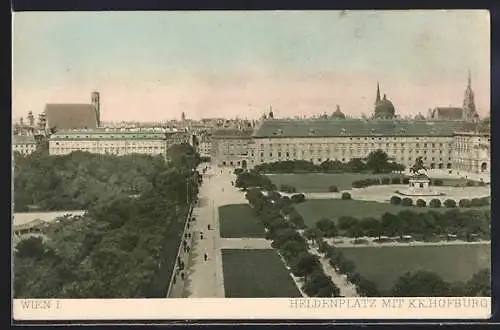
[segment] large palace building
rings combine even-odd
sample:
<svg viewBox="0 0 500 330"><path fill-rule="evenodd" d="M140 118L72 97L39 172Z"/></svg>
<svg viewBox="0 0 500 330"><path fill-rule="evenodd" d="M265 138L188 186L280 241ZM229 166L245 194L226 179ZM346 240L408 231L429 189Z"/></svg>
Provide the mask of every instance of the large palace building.
<svg viewBox="0 0 500 330"><path fill-rule="evenodd" d="M416 158L421 157L428 169L444 169L480 173L490 173L490 138L489 131L480 133L476 130L478 117L474 103L474 99L469 76L469 82L465 93L464 107L460 111L460 118L441 118L425 120L403 120L397 118L394 106L385 94L381 98L378 83L374 111L371 119L345 119L337 107L338 116L309 119L279 119L267 118L262 120L251 135L245 134L222 134L214 136L213 157L219 166L240 166L244 164L250 168L263 163L291 160L304 160L319 164L327 160L337 160L345 163L354 158L365 158L371 151L380 150L386 152L391 160L409 167L413 165Z"/></svg>

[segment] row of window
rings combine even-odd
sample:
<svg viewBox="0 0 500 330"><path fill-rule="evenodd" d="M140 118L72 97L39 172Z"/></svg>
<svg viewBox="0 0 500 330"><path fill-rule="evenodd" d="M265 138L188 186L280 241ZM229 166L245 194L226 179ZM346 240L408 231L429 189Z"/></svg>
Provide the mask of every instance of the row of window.
<svg viewBox="0 0 500 330"><path fill-rule="evenodd" d="M424 162L425 161L429 160L430 161L435 161L440 160L438 161L443 161L443 157L423 157ZM299 157L298 159L295 153L292 157L288 153L284 157L288 158L287 159L291 157L296 160L300 160L304 157ZM405 161L405 159L409 161L411 161L414 159L410 156L406 158L404 157L396 157L401 161ZM310 158L311 160L316 159L320 162L327 159L335 159L335 157L328 158L328 156L326 159L318 158ZM264 157L262 153L260 157L262 161L263 159L264 161ZM278 155L278 159L279 159L283 156L279 155ZM448 160L451 161L451 157L448 157ZM272 156L273 155L269 156L272 157ZM341 158L344 159L346 158Z"/></svg>
<svg viewBox="0 0 500 330"><path fill-rule="evenodd" d="M380 148L383 144L386 147L391 147L391 143L382 144L382 143L346 143L333 143L325 144L327 143L319 144L301 144L298 143L294 144L267 144L269 145L260 144L258 148L263 149L266 147L272 148L295 148L299 147L320 148L324 148L340 146L355 146L359 148L362 146L369 147L375 147L377 144ZM392 147L405 147L420 148L421 144L419 143L411 144L413 143L392 143ZM445 144L441 143L423 143L422 147L426 148L429 147L435 148L437 147L442 148ZM446 144L450 148L454 147L452 143Z"/></svg>

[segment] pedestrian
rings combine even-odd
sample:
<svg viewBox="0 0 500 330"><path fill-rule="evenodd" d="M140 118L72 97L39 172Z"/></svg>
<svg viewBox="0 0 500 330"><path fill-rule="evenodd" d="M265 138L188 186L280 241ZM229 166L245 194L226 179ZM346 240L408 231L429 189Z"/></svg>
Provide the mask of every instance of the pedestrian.
<svg viewBox="0 0 500 330"><path fill-rule="evenodd" d="M190 247L188 245L187 247L187 253L191 252L190 251Z"/></svg>
<svg viewBox="0 0 500 330"><path fill-rule="evenodd" d="M191 233L188 233L188 238L191 238L192 237Z"/></svg>
<svg viewBox="0 0 500 330"><path fill-rule="evenodd" d="M181 275L181 280L184 280L185 274L184 276L184 272L182 272Z"/></svg>
<svg viewBox="0 0 500 330"><path fill-rule="evenodd" d="M203 233L200 234L200 239L203 240Z"/></svg>
<svg viewBox="0 0 500 330"><path fill-rule="evenodd" d="M211 228L211 225L209 223L208 225L208 230L212 229Z"/></svg>
<svg viewBox="0 0 500 330"><path fill-rule="evenodd" d="M207 261L208 257L206 253L204 255L204 260Z"/></svg>

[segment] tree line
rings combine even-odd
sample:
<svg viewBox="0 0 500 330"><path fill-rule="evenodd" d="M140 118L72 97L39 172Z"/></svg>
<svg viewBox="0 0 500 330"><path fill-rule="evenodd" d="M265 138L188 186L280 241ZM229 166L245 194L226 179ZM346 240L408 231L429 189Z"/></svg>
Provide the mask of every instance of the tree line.
<svg viewBox="0 0 500 330"><path fill-rule="evenodd" d="M258 189L250 189L246 194L247 199L266 228L266 238L272 240L272 247L277 250L290 268L293 275L305 279L302 289L309 297L336 297L340 296L340 290L324 272L318 256L309 253L307 244L305 240L297 230L295 225L283 217L278 206L273 203Z"/></svg>
<svg viewBox="0 0 500 330"><path fill-rule="evenodd" d="M170 276L174 267L177 249L182 239L182 233L192 200L196 198L202 177L194 170L199 161L198 156L189 145L179 145L171 149L171 163L156 158L138 155L121 157L97 155L79 152L66 156L37 155L22 160L20 176L15 194L22 194L27 202L43 204L49 198L56 200L59 187L65 183L71 189L81 183L80 189L95 191L103 188L97 196L92 196L94 203L90 204L90 192L82 190L76 194L64 197L81 207L86 207L87 212L82 217L64 218L50 224L44 231L48 239L30 238L18 243L14 256L14 297L19 298L155 298L166 297ZM36 197L37 190L26 183L27 177L39 182L54 187L54 191ZM47 171L47 177L57 179L55 184L36 176L43 170ZM54 202L54 205L69 205L64 202ZM127 174L136 176L127 178Z"/></svg>
<svg viewBox="0 0 500 330"><path fill-rule="evenodd" d="M381 150L376 150L371 152L366 158L353 158L347 162L343 162L336 160L330 160L328 159L317 165L310 161L300 160L290 160L259 164L254 167L254 170L261 173L308 173L312 172L331 173L360 173L364 172L375 173L390 173L394 171L404 171L405 166L389 160L388 154Z"/></svg>

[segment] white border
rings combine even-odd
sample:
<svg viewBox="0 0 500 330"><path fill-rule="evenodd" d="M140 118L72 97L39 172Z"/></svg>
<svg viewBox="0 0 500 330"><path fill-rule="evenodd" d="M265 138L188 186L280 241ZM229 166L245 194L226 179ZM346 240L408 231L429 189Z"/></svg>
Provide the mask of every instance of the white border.
<svg viewBox="0 0 500 330"><path fill-rule="evenodd" d="M271 298L241 299L217 298L151 299L13 299L13 316L15 320L138 320L196 320L251 319L257 320L280 319L292 320L305 319L331 320L340 319L445 319L488 319L491 314L491 299L484 297L427 297L423 298Z"/></svg>

